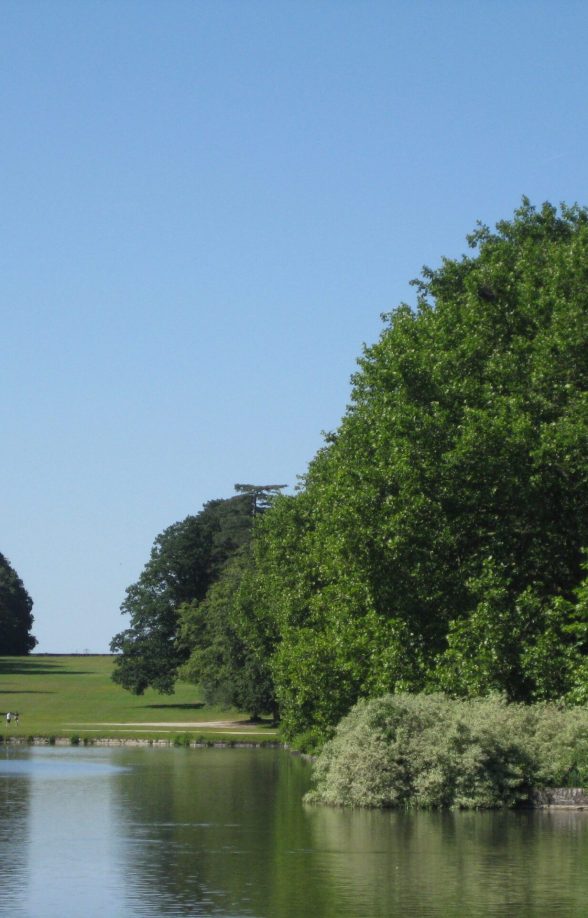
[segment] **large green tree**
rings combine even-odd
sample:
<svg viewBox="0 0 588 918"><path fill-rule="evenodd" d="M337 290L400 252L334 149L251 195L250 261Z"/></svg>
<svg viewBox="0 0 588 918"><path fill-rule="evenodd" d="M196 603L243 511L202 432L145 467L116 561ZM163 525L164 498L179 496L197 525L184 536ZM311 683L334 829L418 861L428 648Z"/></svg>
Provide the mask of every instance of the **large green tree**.
<svg viewBox="0 0 588 918"><path fill-rule="evenodd" d="M141 694L150 686L163 693L172 693L178 674L178 668L190 658L196 644L201 648L213 640L218 642L221 614L218 610L223 591L219 589L206 606L199 610L209 591L222 575L229 561L249 544L254 519L266 508L270 494L283 486L236 485L237 494L231 498L208 501L198 514L189 516L164 530L155 540L150 558L137 581L128 588L120 611L130 616L130 626L116 635L111 642L111 650L118 655L113 676L114 680L135 694ZM180 629L180 613L181 609L193 611L192 622ZM214 626L207 623L204 613L207 608L214 610L216 617ZM222 620L229 629L229 618L225 615ZM235 573L226 583L233 582Z"/></svg>
<svg viewBox="0 0 588 918"><path fill-rule="evenodd" d="M190 650L190 655L179 673L183 680L201 685L206 702L233 706L249 712L254 719L265 713L275 714L276 709L272 675L264 643L260 638L258 629L251 626L256 620L250 607L255 600L250 591L251 551L247 545L229 561L218 580L211 586L204 599L183 605L179 611L179 642Z"/></svg>
<svg viewBox="0 0 588 918"><path fill-rule="evenodd" d="M189 516L165 529L155 540L150 558L137 581L129 587L121 607L121 613L130 615L130 627L116 635L111 642L111 650L119 655L114 670L114 680L134 693L142 694L149 685L164 693L173 693L178 667L186 658L187 650L177 645L178 609L184 603L202 600L212 583L216 580L229 557L248 539L252 520L252 507L250 497L245 495L226 500L209 501L198 514Z"/></svg>
<svg viewBox="0 0 588 918"><path fill-rule="evenodd" d="M30 653L37 644L37 640L31 633L33 622L32 608L33 603L22 581L5 556L0 553L0 655L24 655Z"/></svg>
<svg viewBox="0 0 588 918"><path fill-rule="evenodd" d="M387 316L379 342L365 350L354 378L350 405L341 424L309 466L301 494L280 498L261 523L256 565L260 620L274 623L272 666L287 731L332 725L357 698L390 691L441 688L461 695L500 690L521 701L582 692L588 618L582 548L588 545L587 457L588 453L588 212L578 207L533 207L525 199L512 220L499 223L494 231L481 224L468 240L473 253L422 272L415 309L404 304Z"/></svg>

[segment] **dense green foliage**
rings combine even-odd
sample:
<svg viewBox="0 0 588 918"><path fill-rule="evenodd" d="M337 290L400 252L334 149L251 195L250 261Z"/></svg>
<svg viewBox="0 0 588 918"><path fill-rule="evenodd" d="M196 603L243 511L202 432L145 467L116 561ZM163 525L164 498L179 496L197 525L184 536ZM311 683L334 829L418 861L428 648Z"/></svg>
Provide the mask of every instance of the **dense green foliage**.
<svg viewBox="0 0 588 918"><path fill-rule="evenodd" d="M33 603L23 583L4 555L0 554L0 655L21 655L28 654L37 645L37 640L31 633L33 622L32 608Z"/></svg>
<svg viewBox="0 0 588 918"><path fill-rule="evenodd" d="M216 582L230 557L249 540L252 521L252 498L246 493L227 500L209 501L200 512L168 527L156 538L150 558L137 582L129 587L120 611L131 617L130 627L115 636L111 643L112 652L119 653L113 679L131 691L140 695L149 685L164 693L173 693L178 668L185 660L189 651L184 644L178 642L178 612L182 604L203 601L211 585Z"/></svg>
<svg viewBox="0 0 588 918"><path fill-rule="evenodd" d="M149 685L170 692L178 674L202 685L207 698L235 704L256 714L277 708L285 736L320 743L358 700L393 693L443 692L454 697L474 698L498 692L511 702L588 702L588 281L588 211L575 207L534 209L525 199L511 221L502 221L493 231L482 225L468 239L472 252L458 260L445 259L437 270L422 269L415 309L403 304L387 316L381 338L361 356L345 416L311 463L296 495L274 496L281 486L238 485L236 498L215 502L161 534L140 580L129 589L122 611L131 614L131 627L114 638L111 648L121 653L115 679L137 693Z"/></svg>
<svg viewBox="0 0 588 918"><path fill-rule="evenodd" d="M526 705L506 702L498 696L458 702L440 694L400 694L359 702L339 725L333 738L323 748L314 769L315 789L307 796L310 801L330 804L372 807L429 807L488 808L514 805L527 801L533 788L583 782L588 779L588 712L586 708L562 709L552 704Z"/></svg>
<svg viewBox="0 0 588 918"><path fill-rule="evenodd" d="M509 699L531 701L567 696L579 702L587 699L588 597L582 551L588 544L588 398L587 394L588 212L578 208L533 208L525 201L512 220L499 223L494 233L482 226L468 239L475 253L422 272L416 310L403 305L388 316L379 342L366 349L353 380L351 403L340 425L311 463L300 494L280 498L260 522L255 546L256 610L272 666L285 732L291 736L311 728L327 731L360 698L401 691L442 690L461 696L504 691Z"/></svg>
<svg viewBox="0 0 588 918"><path fill-rule="evenodd" d="M121 611L131 617L130 627L112 638L111 649L118 654L113 679L133 693L141 694L150 686L163 693L172 693L178 676L201 685L209 703L231 704L257 715L274 710L273 684L266 663L258 654L249 624L236 609L235 599L248 566L248 549L254 520L268 508L272 496L282 485L261 486L240 484L235 486L237 495L232 498L207 502L200 513L168 527L155 541L150 559L137 582L129 587Z"/></svg>
<svg viewBox="0 0 588 918"><path fill-rule="evenodd" d="M256 718L263 713L275 713L275 702L272 679L267 660L251 626L254 616L243 615L243 609L247 606L246 589L250 560L249 551L243 550L235 555L227 565L221 576L212 586L203 600L181 606L179 612L179 642L190 651L190 656L180 670L180 676L186 681L200 685L207 703L220 703L248 711Z"/></svg>

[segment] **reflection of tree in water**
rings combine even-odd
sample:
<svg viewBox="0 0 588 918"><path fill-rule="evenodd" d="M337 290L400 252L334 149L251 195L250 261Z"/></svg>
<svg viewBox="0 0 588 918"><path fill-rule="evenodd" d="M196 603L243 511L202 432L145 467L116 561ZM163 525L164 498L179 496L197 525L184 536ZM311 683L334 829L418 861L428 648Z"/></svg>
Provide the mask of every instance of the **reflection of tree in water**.
<svg viewBox="0 0 588 918"><path fill-rule="evenodd" d="M302 805L301 798L308 785L308 767L298 759L273 750L126 750L113 751L111 762L129 766L129 771L112 775L106 783L76 780L63 789L62 782L41 781L35 790L28 775L0 774L0 867L2 879L1 914L18 915L32 894L29 873L34 867L36 848L45 867L66 851L70 862L59 867L64 878L75 866L78 891L88 881L79 871L98 869L107 887L92 894L105 896L119 914L255 916L259 918L367 918L418 915L516 915L526 918L541 915L584 915L588 892L588 873L585 868L588 833L588 812L448 813L353 811ZM38 865L32 914L41 914L50 893ZM83 812L83 830L73 851L67 846L67 834ZM56 830L59 837L53 849L51 840ZM116 836L110 836L109 825L116 826Z"/></svg>
<svg viewBox="0 0 588 918"><path fill-rule="evenodd" d="M265 750L153 750L125 750L123 762L133 770L116 778L114 817L120 828L121 869L126 877L127 904L139 911L179 915L232 915L295 918L307 913L315 918L372 918L376 916L492 914L542 915L551 913L581 915L588 896L588 874L582 870L588 835L588 814L555 812L449 813L354 811L302 805L301 798L308 785L308 766L288 754Z"/></svg>
<svg viewBox="0 0 588 918"><path fill-rule="evenodd" d="M463 915L514 914L525 916L550 914L582 915L588 895L588 877L585 866L588 837L588 814L580 812L545 811L449 813L354 811L315 807L313 844L339 898L339 914L359 916L423 914Z"/></svg>
<svg viewBox="0 0 588 918"><path fill-rule="evenodd" d="M132 773L120 775L116 781L116 819L120 825L122 857L126 860L127 896L134 902L158 903L161 914L220 914L300 916L300 897L309 893L318 905L326 893L323 879L312 892L308 866L311 828L300 799L307 788L307 768L304 762L274 750L152 750L127 750L125 764L135 765ZM315 909L313 914L328 914Z"/></svg>
<svg viewBox="0 0 588 918"><path fill-rule="evenodd" d="M1 905L3 915L18 914L22 902L23 890L26 886L28 862L30 829L29 819L30 813L30 780L28 776L3 773L1 767L2 763L14 756L14 752L5 746L0 748L0 849Z"/></svg>

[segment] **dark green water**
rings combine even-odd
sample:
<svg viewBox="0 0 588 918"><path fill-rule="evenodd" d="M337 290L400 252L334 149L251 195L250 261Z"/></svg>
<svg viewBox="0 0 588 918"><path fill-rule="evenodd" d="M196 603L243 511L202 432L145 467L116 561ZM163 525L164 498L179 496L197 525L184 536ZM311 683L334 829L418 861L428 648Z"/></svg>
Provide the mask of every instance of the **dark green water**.
<svg viewBox="0 0 588 918"><path fill-rule="evenodd" d="M301 799L309 780L309 766L299 759L275 750L87 749L25 748L0 751L0 915L28 918L194 916L277 918L369 918L384 916L588 916L588 812L460 813L456 814L353 812L304 806Z"/></svg>

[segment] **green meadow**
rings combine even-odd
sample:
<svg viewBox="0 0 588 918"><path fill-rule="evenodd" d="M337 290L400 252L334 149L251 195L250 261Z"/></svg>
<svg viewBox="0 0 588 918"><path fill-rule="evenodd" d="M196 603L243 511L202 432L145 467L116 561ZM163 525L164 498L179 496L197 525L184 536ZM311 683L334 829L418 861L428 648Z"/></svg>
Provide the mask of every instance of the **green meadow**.
<svg viewBox="0 0 588 918"><path fill-rule="evenodd" d="M0 711L2 715L0 730L5 738L79 738L85 740L109 738L142 739L162 739L185 742L199 739L233 741L276 741L276 732L269 723L251 724L246 713L204 704L197 686L179 682L173 695L160 695L150 689L141 696L134 696L111 681L114 656L72 656L30 655L19 657L0 657ZM19 713L19 723L6 724L7 711Z"/></svg>

